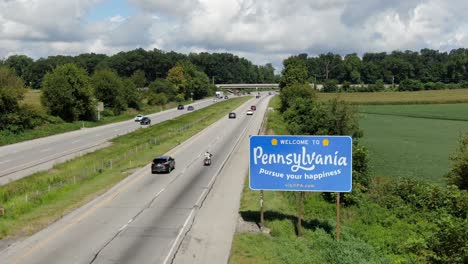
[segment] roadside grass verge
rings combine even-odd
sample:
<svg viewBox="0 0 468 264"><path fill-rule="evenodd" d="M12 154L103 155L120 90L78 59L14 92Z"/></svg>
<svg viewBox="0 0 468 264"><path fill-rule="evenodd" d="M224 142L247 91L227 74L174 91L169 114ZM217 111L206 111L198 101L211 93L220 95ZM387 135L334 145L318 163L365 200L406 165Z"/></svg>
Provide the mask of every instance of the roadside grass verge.
<svg viewBox="0 0 468 264"><path fill-rule="evenodd" d="M453 104L449 105L416 105L360 106L359 111L363 114L360 120L360 126L364 131L364 136L361 140L362 144L369 150L370 164L374 175L394 178L407 177L439 184L445 184L444 176L450 169L449 157L456 149L459 136L463 133L468 131L468 104Z"/></svg>
<svg viewBox="0 0 468 264"><path fill-rule="evenodd" d="M155 106L143 105L141 110L130 109L117 116L102 116L100 121L77 121L68 123L60 120L60 123L46 124L17 134L7 131L0 131L0 146L6 145L53 135L72 131L80 129L84 127L88 128L129 120L133 118L138 114L148 114L155 113L176 107L178 103L171 102L163 106ZM40 104L38 105L33 96L29 95L25 99L24 103L28 103L33 102L34 107L39 107L38 111L45 111ZM30 94L31 92L26 93Z"/></svg>
<svg viewBox="0 0 468 264"><path fill-rule="evenodd" d="M373 105L374 104L443 104L468 103L468 89L455 89L451 90L436 90L426 91L404 92L379 92L357 93L328 93L318 92L317 95L319 100L323 101L327 101L335 98L349 102L353 104L358 104L362 105L367 104Z"/></svg>
<svg viewBox="0 0 468 264"><path fill-rule="evenodd" d="M157 155L162 155L216 121L252 97L241 97L223 101L213 105L149 127L140 129L134 132L114 139L111 146L55 166L51 170L38 173L0 187L0 206L5 207L5 215L0 218L0 237L28 235L37 231L58 219L65 214L89 201L98 195L103 193L121 180L129 175L131 169L138 168L147 164Z"/></svg>

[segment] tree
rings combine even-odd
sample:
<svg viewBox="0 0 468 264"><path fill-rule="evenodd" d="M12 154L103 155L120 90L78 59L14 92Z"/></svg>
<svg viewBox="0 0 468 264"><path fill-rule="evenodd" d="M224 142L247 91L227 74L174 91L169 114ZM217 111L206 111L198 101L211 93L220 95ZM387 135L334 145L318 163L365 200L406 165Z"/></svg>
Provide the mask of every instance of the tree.
<svg viewBox="0 0 468 264"><path fill-rule="evenodd" d="M22 100L26 91L22 80L18 78L12 69L4 67L0 67L0 130L5 129L11 124L15 114L20 110L19 102Z"/></svg>
<svg viewBox="0 0 468 264"><path fill-rule="evenodd" d="M399 84L398 89L400 91L416 91L423 90L424 88L423 84L418 80L406 79Z"/></svg>
<svg viewBox="0 0 468 264"><path fill-rule="evenodd" d="M459 145L458 149L450 158L452 164L452 168L450 172L446 176L449 184L456 185L459 189L464 190L468 190L468 133L466 133L460 137L459 141Z"/></svg>
<svg viewBox="0 0 468 264"><path fill-rule="evenodd" d="M22 55L12 55L5 60L5 65L15 70L16 74L20 77L21 77L22 79L25 74L28 67L33 63L33 59L29 58L28 56Z"/></svg>
<svg viewBox="0 0 468 264"><path fill-rule="evenodd" d="M303 98L313 100L315 100L316 97L315 92L308 84L296 84L288 86L287 86L282 89L280 95L280 112L282 113L289 109L294 103L295 100L299 98Z"/></svg>
<svg viewBox="0 0 468 264"><path fill-rule="evenodd" d="M308 83L308 74L306 62L305 60L297 56L293 56L283 61L284 68L282 71L282 77L279 85L280 89L289 86L295 85L297 84L302 85Z"/></svg>
<svg viewBox="0 0 468 264"><path fill-rule="evenodd" d="M86 54L81 54L75 57L74 59L75 63L85 69L89 75L93 74L95 72L96 68L101 62L107 58L107 55L102 54L88 53L84 53Z"/></svg>
<svg viewBox="0 0 468 264"><path fill-rule="evenodd" d="M43 105L47 107L52 115L58 116L67 121L88 120L93 120L95 116L96 103L93 97L93 90L90 84L89 78L85 70L80 68L73 64L66 64L57 67L54 71L45 75L42 87L43 92L41 98Z"/></svg>
<svg viewBox="0 0 468 264"><path fill-rule="evenodd" d="M95 95L98 100L103 102L105 107L111 107L115 115L119 114L126 109L127 105L122 81L118 75L114 72L108 69L106 70L102 70L96 71L93 75L91 80Z"/></svg>
<svg viewBox="0 0 468 264"><path fill-rule="evenodd" d="M130 80L134 83L137 88L140 88L145 87L146 83L146 79L144 71L140 70L138 70L134 72L130 78Z"/></svg>
<svg viewBox="0 0 468 264"><path fill-rule="evenodd" d="M196 99L200 99L214 91L214 88L210 82L208 76L204 73L198 70L195 65L188 61L179 61L176 66L169 70L167 79L173 84L177 87L178 94L183 94L186 100L190 98Z"/></svg>
<svg viewBox="0 0 468 264"><path fill-rule="evenodd" d="M168 80L164 79L158 78L149 85L148 90L151 94L152 93L156 94L161 93L165 94L168 100L171 101L175 100L178 90L177 92L177 87Z"/></svg>
<svg viewBox="0 0 468 264"><path fill-rule="evenodd" d="M128 107L130 107L139 110L141 109L141 100L139 92L136 87L133 81L129 78L125 78L122 82L123 86L123 91L124 97L126 100Z"/></svg>
<svg viewBox="0 0 468 264"><path fill-rule="evenodd" d="M337 92L338 90L338 81L336 80L330 80L326 81L323 87L323 92Z"/></svg>
<svg viewBox="0 0 468 264"><path fill-rule="evenodd" d="M167 103L168 101L166 95L163 93L151 93L149 97L148 102L151 105L157 105L161 106Z"/></svg>
<svg viewBox="0 0 468 264"><path fill-rule="evenodd" d="M168 71L167 80L173 84L177 89L177 93L185 96L187 88L188 82L185 75L184 70L182 66L175 66Z"/></svg>

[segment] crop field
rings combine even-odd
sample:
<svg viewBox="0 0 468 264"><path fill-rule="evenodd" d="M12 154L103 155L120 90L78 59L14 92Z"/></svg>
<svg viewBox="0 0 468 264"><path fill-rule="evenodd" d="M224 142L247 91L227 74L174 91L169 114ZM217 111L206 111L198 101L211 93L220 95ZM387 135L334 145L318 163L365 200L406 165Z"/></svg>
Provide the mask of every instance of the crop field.
<svg viewBox="0 0 468 264"><path fill-rule="evenodd" d="M458 139L461 134L468 131L468 104L429 105L372 105L360 106L359 110L362 114L360 125L364 132L362 143L369 149L371 167L375 176L396 177L406 177L419 179L441 184L445 182L443 176L449 171L449 157L455 150L458 145Z"/></svg>
<svg viewBox="0 0 468 264"><path fill-rule="evenodd" d="M455 89L451 90L436 90L428 91L406 92L380 92L358 93L317 93L318 99L324 101L336 98L355 104L429 104L437 104L460 103L468 103L468 89Z"/></svg>

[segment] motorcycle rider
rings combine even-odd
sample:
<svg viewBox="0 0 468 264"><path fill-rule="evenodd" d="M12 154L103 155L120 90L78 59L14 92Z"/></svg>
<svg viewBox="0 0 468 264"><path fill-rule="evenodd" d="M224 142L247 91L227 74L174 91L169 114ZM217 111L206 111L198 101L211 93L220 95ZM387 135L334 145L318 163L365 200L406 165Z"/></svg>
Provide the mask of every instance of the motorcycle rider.
<svg viewBox="0 0 468 264"><path fill-rule="evenodd" d="M212 155L210 152L206 151L204 155L204 158L210 160Z"/></svg>

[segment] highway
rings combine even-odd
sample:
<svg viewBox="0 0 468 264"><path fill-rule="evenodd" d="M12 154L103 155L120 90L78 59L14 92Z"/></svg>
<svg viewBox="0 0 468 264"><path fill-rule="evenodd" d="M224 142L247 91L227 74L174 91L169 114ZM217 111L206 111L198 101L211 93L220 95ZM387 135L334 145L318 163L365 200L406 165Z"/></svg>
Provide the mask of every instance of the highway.
<svg viewBox="0 0 468 264"><path fill-rule="evenodd" d="M5 146L0 147L0 186L12 181L29 175L35 172L45 170L52 168L54 164L62 162L105 146L108 144L109 140L120 135L126 134L140 128L140 123L130 120L92 128L87 128L76 131L61 134ZM172 109L149 115L152 125L177 117L188 112L186 109L182 110ZM212 98L191 103L196 110L213 104Z"/></svg>
<svg viewBox="0 0 468 264"><path fill-rule="evenodd" d="M240 196L248 165L248 135L257 134L267 107L269 97L265 96L259 99L251 99L236 110L237 119L223 118L167 153L176 159L176 168L169 174L151 174L149 164L130 176L96 199L62 218L45 229L21 241L17 242L0 252L1 263L224 263L228 261L231 243L236 224ZM207 150L214 154L211 166L203 166L203 153ZM253 103L258 107L253 116L246 116L245 112Z"/></svg>

